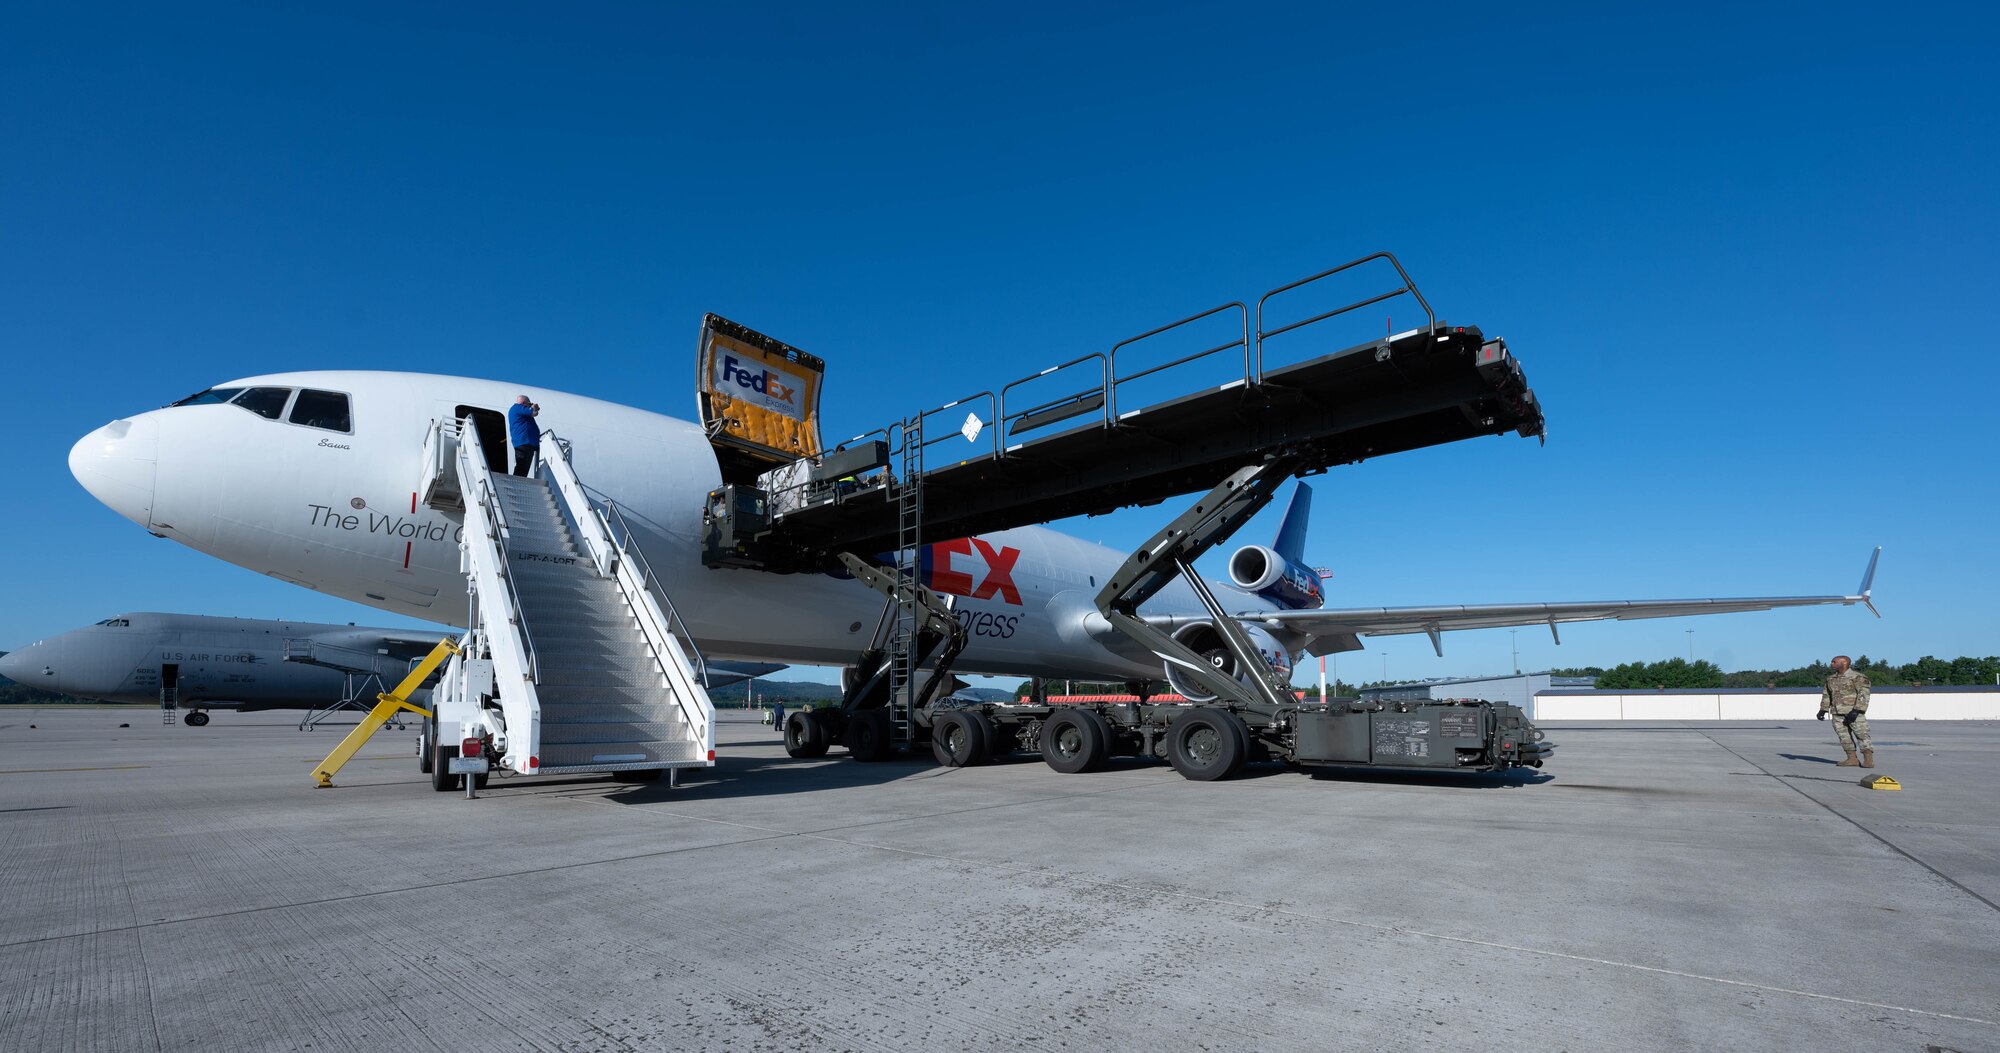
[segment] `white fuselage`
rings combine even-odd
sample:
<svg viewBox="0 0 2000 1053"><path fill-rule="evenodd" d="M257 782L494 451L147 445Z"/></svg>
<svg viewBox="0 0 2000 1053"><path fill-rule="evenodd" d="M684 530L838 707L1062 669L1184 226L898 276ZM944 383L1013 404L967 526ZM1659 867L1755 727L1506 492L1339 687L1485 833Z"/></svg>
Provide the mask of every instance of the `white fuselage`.
<svg viewBox="0 0 2000 1053"><path fill-rule="evenodd" d="M386 610L462 627L468 619L466 587L459 561L459 520L417 502L424 438L432 420L460 418L468 407L502 414L525 391L541 405L539 425L569 441L574 470L595 498L616 502L646 558L705 652L717 657L793 663L848 664L868 642L883 609L882 598L858 582L827 576L707 568L700 560L703 498L722 481L713 449L697 424L597 399L483 380L410 373L326 371L274 374L230 382L217 388L311 390L322 405L343 394L352 408L348 420L304 413L305 396L267 395L263 413L224 403L176 405L115 421L78 441L70 456L72 472L100 500L146 529L232 563L293 583ZM931 551L931 585L955 596L970 641L957 666L968 672L1133 679L1159 677L1160 663L1112 630L1094 610L1093 597L1122 555L1038 526L984 534L977 544L939 545ZM1200 613L1193 591L1178 582L1148 606L1162 613ZM1237 610L1268 606L1263 599L1215 582Z"/></svg>

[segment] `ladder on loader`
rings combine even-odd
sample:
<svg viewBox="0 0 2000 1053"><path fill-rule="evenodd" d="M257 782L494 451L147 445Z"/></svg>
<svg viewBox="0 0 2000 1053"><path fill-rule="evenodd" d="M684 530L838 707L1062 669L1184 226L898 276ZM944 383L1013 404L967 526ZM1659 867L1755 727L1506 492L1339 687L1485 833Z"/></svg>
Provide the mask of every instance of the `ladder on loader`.
<svg viewBox="0 0 2000 1053"><path fill-rule="evenodd" d="M447 668L433 695L436 710L425 739L434 788L450 789L440 775L464 738L480 738L497 768L517 774L608 772L628 781L647 781L682 768L714 764L714 710L693 638L642 554L615 505L592 503L571 464L569 444L547 432L533 474L516 477L494 469L470 421L436 421L426 437L425 470L417 492L428 506L464 514L461 560L470 598L468 644Z"/></svg>

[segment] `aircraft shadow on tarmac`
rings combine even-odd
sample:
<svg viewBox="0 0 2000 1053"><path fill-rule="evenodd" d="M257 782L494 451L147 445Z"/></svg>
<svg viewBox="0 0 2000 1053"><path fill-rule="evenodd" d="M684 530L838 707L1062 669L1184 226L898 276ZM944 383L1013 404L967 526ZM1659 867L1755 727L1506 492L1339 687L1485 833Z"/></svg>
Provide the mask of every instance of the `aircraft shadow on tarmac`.
<svg viewBox="0 0 2000 1053"><path fill-rule="evenodd" d="M842 786L864 786L932 778L948 778L964 770L939 766L924 750L878 762L858 763L836 751L820 758L718 756L714 768L685 770L677 787L665 781L620 786L596 776L540 779L517 788L562 793L591 789L604 789L603 800L644 806L694 798L747 798L800 793ZM1304 776L1316 781L1474 789L1513 789L1553 781L1553 775L1524 768L1495 773L1460 773L1305 767L1296 769L1274 762L1248 764L1231 781L1243 782L1283 776ZM1150 769L1171 770L1165 762L1132 757L1113 757L1103 770L1112 773ZM1038 755L1024 752L988 762L987 766L1042 765Z"/></svg>

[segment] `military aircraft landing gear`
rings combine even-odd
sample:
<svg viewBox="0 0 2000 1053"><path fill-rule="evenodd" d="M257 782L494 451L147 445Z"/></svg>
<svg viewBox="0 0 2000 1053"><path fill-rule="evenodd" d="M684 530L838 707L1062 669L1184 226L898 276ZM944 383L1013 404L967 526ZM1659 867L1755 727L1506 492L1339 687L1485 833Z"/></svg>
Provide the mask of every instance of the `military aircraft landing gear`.
<svg viewBox="0 0 2000 1053"><path fill-rule="evenodd" d="M210 722L209 714L201 710L191 710L184 715L182 722L188 727L204 727Z"/></svg>

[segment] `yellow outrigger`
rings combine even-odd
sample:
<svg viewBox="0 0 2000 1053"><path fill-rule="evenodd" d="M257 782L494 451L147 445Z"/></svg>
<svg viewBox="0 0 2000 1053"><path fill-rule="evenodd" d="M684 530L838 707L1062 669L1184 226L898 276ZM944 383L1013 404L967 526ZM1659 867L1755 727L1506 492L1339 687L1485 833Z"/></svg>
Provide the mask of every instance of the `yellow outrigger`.
<svg viewBox="0 0 2000 1053"><path fill-rule="evenodd" d="M408 711L429 719L433 712L407 701L450 655L459 653L459 648L451 638L444 638L391 692L377 694L378 702L362 720L335 747L313 773L318 788L331 788L333 777L388 720L399 711Z"/></svg>

